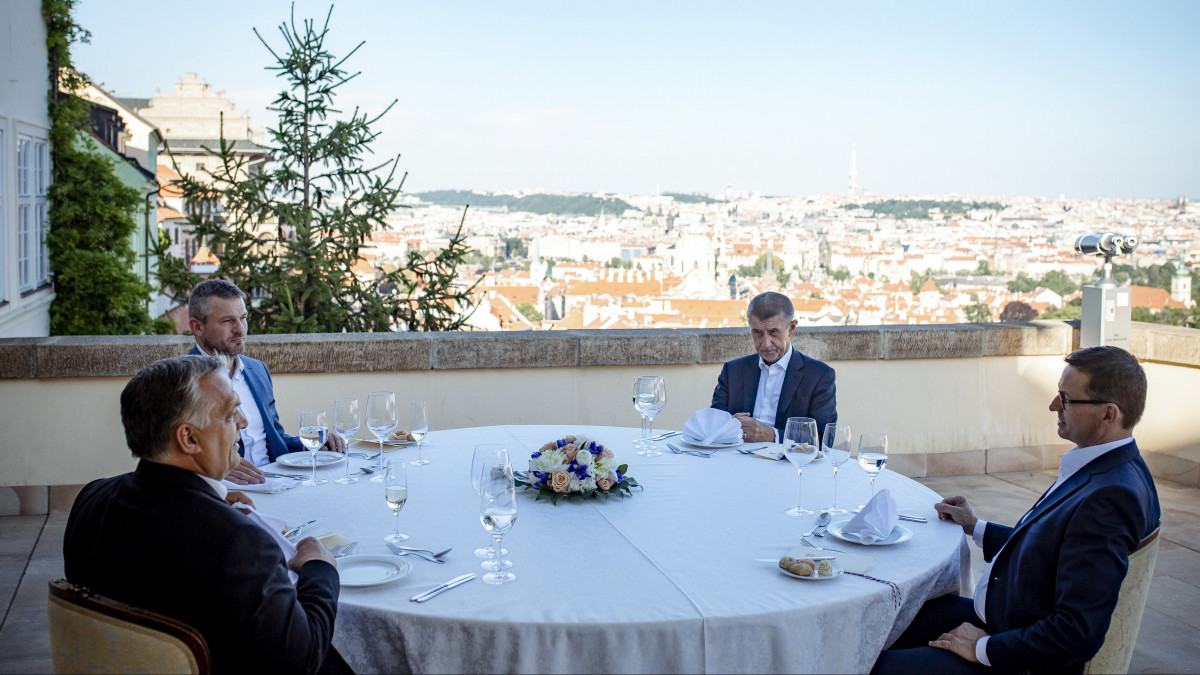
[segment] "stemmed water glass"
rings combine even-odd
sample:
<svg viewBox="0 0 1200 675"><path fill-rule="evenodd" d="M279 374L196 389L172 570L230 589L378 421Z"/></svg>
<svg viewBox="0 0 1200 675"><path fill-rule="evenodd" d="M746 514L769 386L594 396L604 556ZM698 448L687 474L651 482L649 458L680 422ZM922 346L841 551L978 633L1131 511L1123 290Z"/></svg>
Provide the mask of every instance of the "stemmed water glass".
<svg viewBox="0 0 1200 675"><path fill-rule="evenodd" d="M498 476L512 471L509 454L505 446L501 444L489 443L476 446L473 455L471 473L472 486L478 495L482 496L482 476ZM487 548L477 548L474 552L474 556L487 559L481 565L484 569L495 570L496 563L493 559L493 552L491 546ZM504 560L503 567L511 567L511 561ZM507 555L507 550L501 550L500 555Z"/></svg>
<svg viewBox="0 0 1200 675"><path fill-rule="evenodd" d="M662 453L656 449L651 439L653 422L654 417L665 407L667 400L664 378L657 376L641 376L635 384L634 393L635 406L643 415L643 442L642 449L638 450L637 454L649 457L660 456Z"/></svg>
<svg viewBox="0 0 1200 675"><path fill-rule="evenodd" d="M633 441L633 446L638 450L637 454L644 455L646 447L648 443L648 418L639 401L639 395L637 383L635 382L632 399L633 407L639 414L641 418L641 429L639 437Z"/></svg>
<svg viewBox="0 0 1200 675"><path fill-rule="evenodd" d="M408 535L400 533L398 525L399 514L407 502L408 497L407 474L404 461L392 460L387 463L384 471L385 479L385 499L388 506L394 514L394 531L383 539L387 542L395 544L409 539Z"/></svg>
<svg viewBox="0 0 1200 675"><path fill-rule="evenodd" d="M848 510L837 507L837 477L840 466L849 460L852 448L852 440L850 426L845 424L828 423L825 428L822 444L824 453L833 469L833 504L824 510L832 514L846 514Z"/></svg>
<svg viewBox="0 0 1200 675"><path fill-rule="evenodd" d="M411 462L412 465L419 466L430 463L429 460L424 460L422 456L422 442L428 431L429 426L426 401L412 401L410 404L410 421L411 427L410 434L416 439L418 448L418 459Z"/></svg>
<svg viewBox="0 0 1200 675"><path fill-rule="evenodd" d="M875 494L875 480L877 476L886 466L888 458L888 444L886 434L879 432L865 432L860 435L858 447L858 460L863 469L870 475L871 499ZM856 510L861 510L866 504L861 504Z"/></svg>
<svg viewBox="0 0 1200 675"><path fill-rule="evenodd" d="M815 420L807 417L792 417L787 420L784 432L784 453L787 458L797 470L798 482L797 505L785 511L787 515L796 517L810 515L814 513L811 509L804 508L801 501L803 468L817 458L817 446L819 442Z"/></svg>
<svg viewBox="0 0 1200 675"><path fill-rule="evenodd" d="M358 431L361 425L358 402L357 398L336 398L333 416L333 430L342 440L344 445L348 448L349 439ZM340 484L350 484L358 482L357 478L351 474L349 462L347 457L344 475L333 482Z"/></svg>
<svg viewBox="0 0 1200 675"><path fill-rule="evenodd" d="M490 533L494 540L492 561L496 568L481 578L484 582L490 584L501 584L515 581L515 575L508 570L503 557L502 539L515 523L517 515L515 488L511 471L503 471L488 473L481 471L481 487L480 518L484 529Z"/></svg>
<svg viewBox="0 0 1200 675"><path fill-rule="evenodd" d="M328 480L322 479L318 480L315 471L317 463L317 451L325 442L327 434L325 415L324 411L303 411L301 415L299 437L302 443L310 452L312 463L312 476L301 484L307 486L316 486L326 484Z"/></svg>
<svg viewBox="0 0 1200 675"><path fill-rule="evenodd" d="M398 417L394 392L378 391L369 393L367 405L366 422L368 428L379 442L379 462L376 475L371 478L369 482L384 482L383 440L397 427Z"/></svg>

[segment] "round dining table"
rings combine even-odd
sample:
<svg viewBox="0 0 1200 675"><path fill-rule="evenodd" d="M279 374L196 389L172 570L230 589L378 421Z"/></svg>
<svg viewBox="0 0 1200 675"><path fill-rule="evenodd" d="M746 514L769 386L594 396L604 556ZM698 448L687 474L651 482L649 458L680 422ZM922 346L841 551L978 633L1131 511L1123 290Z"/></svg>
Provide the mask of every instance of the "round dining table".
<svg viewBox="0 0 1200 675"><path fill-rule="evenodd" d="M437 551L452 547L441 565L406 555L412 573L386 584L341 588L333 644L357 672L476 673L711 673L866 672L927 599L966 588L969 559L962 527L938 520L933 507L940 495L888 469L878 475L876 490L889 489L901 513L926 517L927 523L904 522L914 536L896 545L864 546L833 538L808 539L820 546L870 557L870 578L848 574L814 581L786 577L775 564L813 528L816 516L790 517L783 512L797 502L797 471L789 464L721 448L708 457L672 453L666 443L691 450L678 436L657 443L663 456L638 456L632 444L640 429L565 425L502 425L430 432L422 450L428 465L408 467L408 500L399 517L400 530L411 537L404 545ZM482 443L504 443L516 471L525 471L532 451L566 435L586 436L610 448L640 485L631 496L552 502L518 487L518 520L503 540L516 580L500 586L473 580L419 604L409 598L465 573L485 574L472 551L491 542L479 519L479 498L470 481L473 448ZM337 534L360 543L355 554L390 554L382 538L394 528L382 485L359 473L357 484L335 484L346 468L342 462L317 471L329 484L252 496L260 512L297 524L314 519L303 534ZM818 511L833 500L833 468L822 458L804 468L801 503ZM867 474L851 460L842 466L838 478L838 506L853 507L871 496ZM416 445L385 452L386 461L416 459ZM267 470L305 475L309 470L271 465ZM378 446L352 442L351 451L374 453ZM350 456L352 469L377 462Z"/></svg>

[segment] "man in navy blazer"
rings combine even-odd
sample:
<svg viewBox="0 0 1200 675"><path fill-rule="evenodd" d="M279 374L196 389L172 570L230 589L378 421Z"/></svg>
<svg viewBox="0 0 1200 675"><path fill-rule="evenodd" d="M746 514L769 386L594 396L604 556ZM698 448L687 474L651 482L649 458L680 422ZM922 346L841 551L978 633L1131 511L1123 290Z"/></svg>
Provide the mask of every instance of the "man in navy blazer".
<svg viewBox="0 0 1200 675"><path fill-rule="evenodd" d="M195 286L188 299L189 325L197 343L189 353L196 355L224 355L230 357L230 378L241 399L241 411L248 421L248 425L242 432L238 450L243 460L227 478L236 484L259 483L265 479L259 467L274 461L281 455L306 450L299 438L286 434L277 414L271 378L266 366L261 361L242 355L248 331L245 295L234 283L219 279L208 279ZM324 449L344 453L344 444L337 434L329 433Z"/></svg>
<svg viewBox="0 0 1200 675"><path fill-rule="evenodd" d="M927 672L931 673L1008 672L1022 671L1076 673L1101 649L1128 565L1128 554L1159 526L1160 509L1154 482L1131 434L1144 409L1147 377L1134 356L1116 346L1082 348L1070 355L1049 409L1057 414L1059 435L1077 445L1062 456L1058 479L1013 528L978 520L963 496L950 497L935 505L941 519L956 522L981 546L989 565L971 598L945 596L928 602L890 650L882 652L873 673Z"/></svg>
<svg viewBox="0 0 1200 675"><path fill-rule="evenodd" d="M817 420L817 434L823 434L826 423L837 422L835 380L834 370L822 362L804 355L790 345L797 324L791 300L779 293L767 292L752 298L746 313L757 354L728 361L723 366L710 406L734 414L741 422L744 439L748 442L778 442L789 417L808 417Z"/></svg>

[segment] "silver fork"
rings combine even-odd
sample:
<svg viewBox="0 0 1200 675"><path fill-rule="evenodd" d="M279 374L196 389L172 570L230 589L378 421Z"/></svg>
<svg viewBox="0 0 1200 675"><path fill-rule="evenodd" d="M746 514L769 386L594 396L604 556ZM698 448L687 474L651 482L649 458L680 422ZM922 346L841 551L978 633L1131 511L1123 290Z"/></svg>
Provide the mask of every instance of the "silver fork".
<svg viewBox="0 0 1200 675"><path fill-rule="evenodd" d="M410 551L402 549L392 543L386 543L387 547L396 555L405 556L412 555L436 564L445 564L445 561L438 558L414 551Z"/></svg>
<svg viewBox="0 0 1200 675"><path fill-rule="evenodd" d="M837 549L819 546L812 543L806 538L802 537L801 540L804 545L816 549L832 551L840 553L846 553L844 551Z"/></svg>
<svg viewBox="0 0 1200 675"><path fill-rule="evenodd" d="M342 557L352 554L357 548L359 542L351 542L333 547L331 551L336 559Z"/></svg>

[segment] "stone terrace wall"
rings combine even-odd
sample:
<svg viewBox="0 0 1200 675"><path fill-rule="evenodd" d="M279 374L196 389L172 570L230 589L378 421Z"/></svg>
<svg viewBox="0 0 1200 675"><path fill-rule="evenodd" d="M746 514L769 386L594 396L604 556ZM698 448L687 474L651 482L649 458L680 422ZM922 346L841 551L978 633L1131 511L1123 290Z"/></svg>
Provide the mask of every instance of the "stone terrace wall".
<svg viewBox="0 0 1200 675"><path fill-rule="evenodd" d="M505 423L570 423L633 426L637 421L626 396L635 375L653 373L667 376L670 399L656 427L678 429L691 412L707 405L721 362L753 352L747 328L702 330L636 330L487 333L320 334L252 336L245 353L266 362L273 376L281 420L290 429L300 408L331 405L333 397L389 388L403 397L428 399L434 429ZM1078 345L1077 321L935 326L865 326L809 329L795 334L796 348L837 368L840 417L856 431L887 430L895 450L891 468L915 476L1054 467L1063 448L1045 408L1055 389L1062 357ZM0 484L19 488L11 495L0 494L0 514L18 501L23 512L60 508L73 488L59 494L45 486L70 486L132 467L120 428L115 400L128 378L155 359L187 353L193 343L190 336L91 336L0 340ZM1134 323L1132 350L1145 363L1152 382L1148 411L1137 435L1157 475L1194 485L1200 478L1200 434L1181 422L1200 405L1200 331Z"/></svg>

